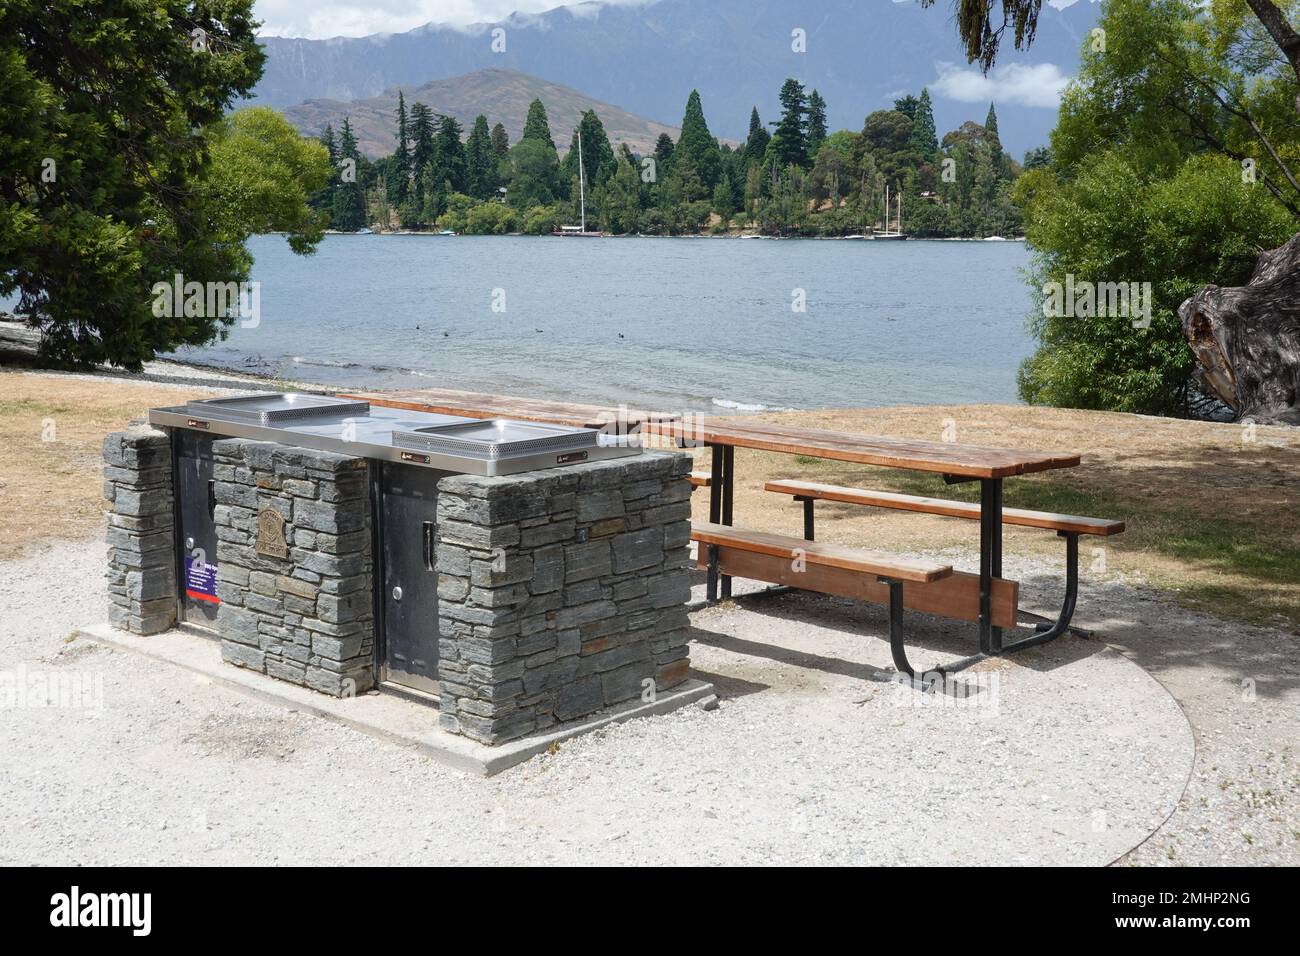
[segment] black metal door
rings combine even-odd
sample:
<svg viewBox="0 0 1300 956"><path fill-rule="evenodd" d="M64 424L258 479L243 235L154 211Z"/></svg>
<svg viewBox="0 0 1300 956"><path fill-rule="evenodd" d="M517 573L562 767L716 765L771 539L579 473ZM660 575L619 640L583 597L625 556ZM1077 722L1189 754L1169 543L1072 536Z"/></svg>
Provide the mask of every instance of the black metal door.
<svg viewBox="0 0 1300 956"><path fill-rule="evenodd" d="M185 429L174 429L173 436L176 458L176 484L177 506L181 620L206 627L214 627L219 603L216 590L217 560L217 541L214 522L215 504L213 470L212 437Z"/></svg>
<svg viewBox="0 0 1300 956"><path fill-rule="evenodd" d="M382 557L383 618L382 665L384 680L436 694L439 632L436 561L436 524L437 482L449 473L413 466L384 463L380 478L379 513Z"/></svg>

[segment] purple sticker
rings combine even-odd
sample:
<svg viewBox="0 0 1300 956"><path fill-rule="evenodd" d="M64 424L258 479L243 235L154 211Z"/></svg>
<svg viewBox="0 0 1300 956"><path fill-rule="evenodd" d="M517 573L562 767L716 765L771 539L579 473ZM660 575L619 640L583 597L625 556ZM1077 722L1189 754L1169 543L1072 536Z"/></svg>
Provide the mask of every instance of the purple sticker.
<svg viewBox="0 0 1300 956"><path fill-rule="evenodd" d="M195 557L187 556L185 560L185 592L188 597L195 599L218 603L216 574L217 566Z"/></svg>

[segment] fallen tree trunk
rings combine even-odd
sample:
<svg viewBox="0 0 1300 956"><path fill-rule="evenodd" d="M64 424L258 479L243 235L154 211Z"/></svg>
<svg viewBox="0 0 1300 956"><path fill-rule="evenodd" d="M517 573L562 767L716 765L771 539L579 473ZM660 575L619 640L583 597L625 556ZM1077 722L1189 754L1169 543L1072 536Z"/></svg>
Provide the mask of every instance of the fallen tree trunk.
<svg viewBox="0 0 1300 956"><path fill-rule="evenodd" d="M1236 412L1238 420L1269 424L1300 425L1300 264L1300 233L1281 247L1261 254L1248 284L1238 287L1207 286L1184 302L1178 309L1183 331L1198 364L1195 375L1204 391L1219 398Z"/></svg>

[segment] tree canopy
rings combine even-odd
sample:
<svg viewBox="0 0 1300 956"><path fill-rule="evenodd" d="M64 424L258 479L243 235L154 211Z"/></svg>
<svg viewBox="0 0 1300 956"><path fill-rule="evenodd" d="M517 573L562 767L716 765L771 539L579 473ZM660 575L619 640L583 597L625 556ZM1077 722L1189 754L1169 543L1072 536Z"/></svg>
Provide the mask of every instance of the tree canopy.
<svg viewBox="0 0 1300 956"><path fill-rule="evenodd" d="M135 370L157 353L209 342L231 319L222 315L153 315L151 289L158 281L228 282L246 280L251 260L242 242L254 229L285 228L296 251L310 251L324 222L305 208L305 197L320 188L328 174L326 149L304 143L275 116L262 110L222 119L233 103L250 92L261 74L264 55L256 40L250 0L125 0L93 10L74 0L6 0L0 12L0 294L18 293L17 313L43 332L42 351L50 361L81 365L108 361Z"/></svg>
<svg viewBox="0 0 1300 956"><path fill-rule="evenodd" d="M1150 326L1138 327L1124 315L1034 314L1031 325L1040 348L1020 371L1021 394L1031 402L1165 414L1190 414L1210 409L1191 381L1193 358L1184 341L1176 308L1204 284L1240 285L1248 278L1258 252L1279 245L1295 230L1297 198L1289 166L1300 154L1300 132L1293 110L1297 87L1293 70L1269 48L1271 41L1239 4L1202 5L1192 0L1110 0L1099 25L1106 31L1106 53L1086 47L1079 80L1066 91L1048 161L1024 175L1016 189L1025 209L1027 236L1035 252L1034 285L1040 291L1051 282L1150 282L1152 291Z"/></svg>

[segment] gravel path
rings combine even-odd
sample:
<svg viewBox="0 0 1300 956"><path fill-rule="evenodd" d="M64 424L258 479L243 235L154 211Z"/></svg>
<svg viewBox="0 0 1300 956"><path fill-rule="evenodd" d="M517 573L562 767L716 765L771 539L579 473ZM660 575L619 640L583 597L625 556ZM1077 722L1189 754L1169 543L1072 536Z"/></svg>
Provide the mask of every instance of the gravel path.
<svg viewBox="0 0 1300 956"><path fill-rule="evenodd" d="M256 701L160 662L66 638L73 626L102 619L101 544L60 544L34 557L0 566L0 674L85 679L89 707L9 709L0 726L0 768L7 790L0 840L2 863L448 863L471 862L692 863L1107 863L1141 840L1175 807L1192 761L1190 733L1177 705L1143 671L1100 643L1070 640L977 670L976 704L926 699L871 676L889 661L879 611L843 602L792 594L697 612L696 667L724 693L717 711L694 709L608 728L487 781L466 777L344 727ZM927 662L966 651L970 631L940 624L916 628L917 658Z"/></svg>

